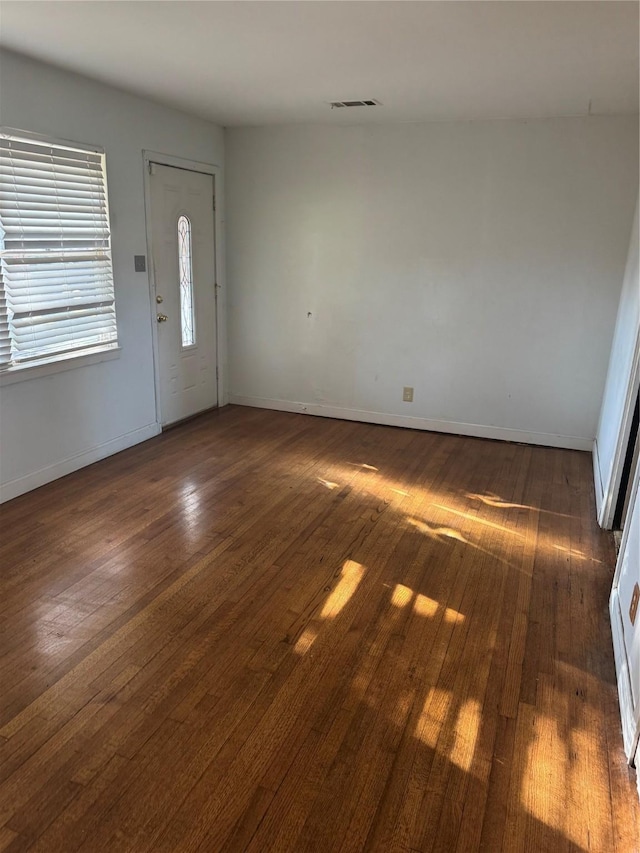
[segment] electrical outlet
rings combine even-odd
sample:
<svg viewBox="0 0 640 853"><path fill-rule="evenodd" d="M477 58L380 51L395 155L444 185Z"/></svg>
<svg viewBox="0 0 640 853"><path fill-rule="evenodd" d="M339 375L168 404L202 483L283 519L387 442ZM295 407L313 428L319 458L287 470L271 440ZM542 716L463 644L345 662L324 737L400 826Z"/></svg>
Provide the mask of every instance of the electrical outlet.
<svg viewBox="0 0 640 853"><path fill-rule="evenodd" d="M406 385L403 389L403 402L409 402L409 403L413 402L414 388Z"/></svg>

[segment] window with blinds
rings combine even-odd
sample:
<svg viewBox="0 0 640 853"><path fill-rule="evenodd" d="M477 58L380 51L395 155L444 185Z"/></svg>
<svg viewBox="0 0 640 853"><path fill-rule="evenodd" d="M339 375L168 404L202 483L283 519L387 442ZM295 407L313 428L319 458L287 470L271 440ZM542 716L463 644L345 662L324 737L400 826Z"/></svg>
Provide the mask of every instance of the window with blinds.
<svg viewBox="0 0 640 853"><path fill-rule="evenodd" d="M9 132L0 132L0 370L7 370L117 347L117 337L104 152L82 148Z"/></svg>

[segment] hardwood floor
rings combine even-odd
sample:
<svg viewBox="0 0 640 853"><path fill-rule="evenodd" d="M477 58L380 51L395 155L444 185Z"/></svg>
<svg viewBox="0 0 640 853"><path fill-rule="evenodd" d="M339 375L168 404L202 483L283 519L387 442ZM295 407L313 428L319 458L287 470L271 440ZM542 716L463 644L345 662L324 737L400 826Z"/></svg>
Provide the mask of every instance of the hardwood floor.
<svg viewBox="0 0 640 853"><path fill-rule="evenodd" d="M614 561L613 541L595 523L590 455L234 407L207 415L3 506L1 555L0 850L54 852L147 851L468 851L637 852L640 848L640 812L633 774L624 764L607 605Z"/></svg>

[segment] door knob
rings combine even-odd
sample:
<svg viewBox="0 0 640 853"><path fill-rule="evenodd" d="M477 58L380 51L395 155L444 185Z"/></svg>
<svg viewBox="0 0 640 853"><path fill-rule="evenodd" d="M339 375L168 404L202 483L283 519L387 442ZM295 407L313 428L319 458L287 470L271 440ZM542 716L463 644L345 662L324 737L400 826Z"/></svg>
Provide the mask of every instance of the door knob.
<svg viewBox="0 0 640 853"><path fill-rule="evenodd" d="M164 322L168 319L167 315L160 313L158 314L157 315L157 319L158 323Z"/></svg>

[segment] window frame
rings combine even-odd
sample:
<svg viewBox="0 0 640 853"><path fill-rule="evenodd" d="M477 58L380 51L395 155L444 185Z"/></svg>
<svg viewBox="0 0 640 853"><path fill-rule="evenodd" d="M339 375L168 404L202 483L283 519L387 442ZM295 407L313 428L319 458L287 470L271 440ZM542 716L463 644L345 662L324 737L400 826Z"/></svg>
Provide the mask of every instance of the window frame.
<svg viewBox="0 0 640 853"><path fill-rule="evenodd" d="M29 131L0 124L0 134L4 137L12 137L29 142L40 143L54 147L59 146L74 151L98 154L103 158L101 172L105 199L104 204L109 237L109 258L113 291L113 304L116 326L116 339L107 343L58 353L52 353L20 363L0 366L0 387L24 380L66 371L79 367L119 358L121 352L113 255L113 248L106 152L103 146L78 142L74 140Z"/></svg>

